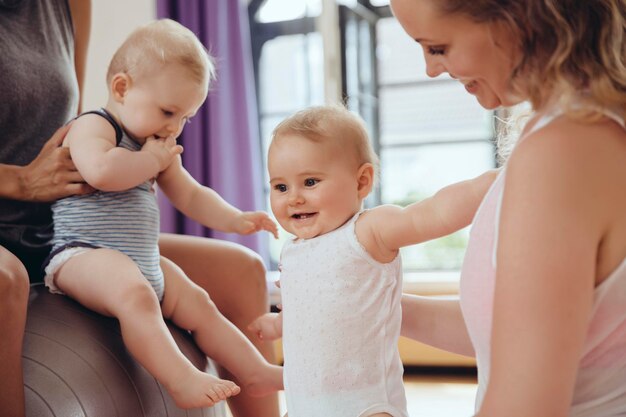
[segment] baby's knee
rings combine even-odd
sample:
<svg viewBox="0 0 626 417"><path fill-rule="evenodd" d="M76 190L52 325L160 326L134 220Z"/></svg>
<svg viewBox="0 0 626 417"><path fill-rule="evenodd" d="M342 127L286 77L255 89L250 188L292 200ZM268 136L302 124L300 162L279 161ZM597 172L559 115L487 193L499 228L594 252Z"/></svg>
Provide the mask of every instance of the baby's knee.
<svg viewBox="0 0 626 417"><path fill-rule="evenodd" d="M151 312L160 311L160 304L156 294L149 282L145 281L146 282L137 282L125 289L124 294L120 302L121 307L135 312Z"/></svg>
<svg viewBox="0 0 626 417"><path fill-rule="evenodd" d="M199 310L203 310L204 314L208 314L211 316L218 314L218 310L215 304L212 300L207 292L203 289L198 286L194 286L190 292L188 300L180 300L184 303L189 303Z"/></svg>

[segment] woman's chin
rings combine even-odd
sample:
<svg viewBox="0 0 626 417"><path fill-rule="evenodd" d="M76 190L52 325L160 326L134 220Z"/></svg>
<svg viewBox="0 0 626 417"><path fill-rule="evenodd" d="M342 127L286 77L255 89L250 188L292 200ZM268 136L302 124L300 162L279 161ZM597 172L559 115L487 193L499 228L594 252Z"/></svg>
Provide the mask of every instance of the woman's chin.
<svg viewBox="0 0 626 417"><path fill-rule="evenodd" d="M501 100L495 96L483 97L485 96L476 96L476 98L478 102L481 106L482 107L488 110L493 110L498 108L504 105L506 105L501 102Z"/></svg>

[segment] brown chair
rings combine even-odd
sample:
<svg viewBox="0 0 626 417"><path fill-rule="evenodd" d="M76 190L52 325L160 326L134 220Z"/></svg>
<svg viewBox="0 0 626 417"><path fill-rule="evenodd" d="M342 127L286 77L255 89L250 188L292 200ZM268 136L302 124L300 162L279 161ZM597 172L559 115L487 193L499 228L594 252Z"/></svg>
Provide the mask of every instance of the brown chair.
<svg viewBox="0 0 626 417"><path fill-rule="evenodd" d="M212 408L184 410L177 407L165 389L132 358L123 344L118 321L98 314L86 309L67 297L51 294L40 284L31 287L23 351L24 379L27 417L65 417L69 416L100 417L175 417L182 416L223 417L227 415L223 401ZM215 367L196 346L189 333L168 322L168 327L181 350L197 368L215 374Z"/></svg>

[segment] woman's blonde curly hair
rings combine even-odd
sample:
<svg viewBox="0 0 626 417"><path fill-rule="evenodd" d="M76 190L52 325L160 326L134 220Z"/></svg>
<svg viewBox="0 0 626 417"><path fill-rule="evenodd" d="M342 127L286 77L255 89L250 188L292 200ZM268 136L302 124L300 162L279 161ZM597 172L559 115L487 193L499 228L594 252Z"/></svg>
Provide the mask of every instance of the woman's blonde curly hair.
<svg viewBox="0 0 626 417"><path fill-rule="evenodd" d="M540 109L557 96L560 105L569 116L582 120L596 121L602 114L599 110L608 109L618 113L622 117L626 117L626 0L431 0L441 15L456 14L463 15L478 23L487 23L502 26L514 35L520 55L520 60L514 68L510 81L512 89L528 100L533 110ZM526 117L518 118L514 116L505 125L498 139L499 161L505 161L513 148L513 143Z"/></svg>
<svg viewBox="0 0 626 417"><path fill-rule="evenodd" d="M441 0L431 0L442 14L462 14L479 23L493 23L505 25L515 36L521 57L513 72L511 81L513 88L527 96L534 110L540 108L555 94L559 94L564 104L569 103L574 96L580 97L582 91L593 103L603 107L616 109L624 115L626 111L626 0Z"/></svg>

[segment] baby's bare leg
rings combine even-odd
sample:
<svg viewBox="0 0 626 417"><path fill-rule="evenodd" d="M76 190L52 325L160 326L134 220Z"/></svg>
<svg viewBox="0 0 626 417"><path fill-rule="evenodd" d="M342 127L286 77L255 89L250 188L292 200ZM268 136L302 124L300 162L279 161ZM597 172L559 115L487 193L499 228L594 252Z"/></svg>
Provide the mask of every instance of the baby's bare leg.
<svg viewBox="0 0 626 417"><path fill-rule="evenodd" d="M172 319L172 321L181 327L191 331L198 345L205 353L227 369L234 375L248 394L261 396L274 392L283 388L282 375L282 367L269 364L247 338L230 322L218 311L208 294L204 290L187 278L182 270L172 262L162 257L161 265L165 276L165 294L162 307L164 316Z"/></svg>
<svg viewBox="0 0 626 417"><path fill-rule="evenodd" d="M167 388L177 405L184 408L206 407L237 393L239 388L232 382L218 380L196 369L180 351L165 324L156 294L135 263L127 256L117 251L106 249L95 249L69 259L60 269L55 276L55 283L64 292L88 308L105 315L115 317L119 320L124 342L130 352L145 369ZM196 390L181 392L180 386L190 380L196 381Z"/></svg>

